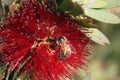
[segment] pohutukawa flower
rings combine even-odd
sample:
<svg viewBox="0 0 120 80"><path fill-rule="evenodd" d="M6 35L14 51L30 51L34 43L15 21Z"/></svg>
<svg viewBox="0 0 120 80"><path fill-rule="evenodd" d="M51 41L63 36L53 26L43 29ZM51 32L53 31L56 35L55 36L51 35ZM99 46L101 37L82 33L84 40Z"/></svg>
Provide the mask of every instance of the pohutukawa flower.
<svg viewBox="0 0 120 80"><path fill-rule="evenodd" d="M85 65L86 57L88 54L85 49L87 45L88 43L89 45L89 38L88 38L79 30L83 27L79 25L73 20L64 14L58 13L51 10L39 4L35 1L30 0L26 0L21 4L23 5L18 11L14 13L14 17L13 15L8 16L5 20L4 23L2 23L0 31L0 38L1 40L0 45L3 47L0 47L1 52L0 53L1 57L0 59L1 63L5 63L8 65L7 66L6 70L10 70L12 74L12 72L18 72L18 73L17 77L29 71L33 73L28 74L35 80L60 80L60 79L64 80L66 78L64 77L72 78L72 74L78 69Z"/></svg>

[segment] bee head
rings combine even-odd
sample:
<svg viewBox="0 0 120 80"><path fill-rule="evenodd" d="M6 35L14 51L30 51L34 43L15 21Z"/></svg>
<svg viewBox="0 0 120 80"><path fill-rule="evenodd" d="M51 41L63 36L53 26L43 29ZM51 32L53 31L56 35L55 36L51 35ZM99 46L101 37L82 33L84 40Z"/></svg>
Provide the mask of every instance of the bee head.
<svg viewBox="0 0 120 80"><path fill-rule="evenodd" d="M56 36L56 41L57 43L61 43L61 42L65 41L65 37L61 36L57 37Z"/></svg>

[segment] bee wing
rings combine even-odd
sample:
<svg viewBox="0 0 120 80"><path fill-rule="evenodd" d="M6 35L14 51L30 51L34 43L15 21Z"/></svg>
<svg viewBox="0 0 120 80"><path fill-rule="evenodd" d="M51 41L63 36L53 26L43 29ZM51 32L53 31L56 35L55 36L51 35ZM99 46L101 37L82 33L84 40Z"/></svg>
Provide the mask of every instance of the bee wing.
<svg viewBox="0 0 120 80"><path fill-rule="evenodd" d="M71 53L75 53L74 54L76 53L76 49L73 47L71 43L69 43L70 49L71 49Z"/></svg>

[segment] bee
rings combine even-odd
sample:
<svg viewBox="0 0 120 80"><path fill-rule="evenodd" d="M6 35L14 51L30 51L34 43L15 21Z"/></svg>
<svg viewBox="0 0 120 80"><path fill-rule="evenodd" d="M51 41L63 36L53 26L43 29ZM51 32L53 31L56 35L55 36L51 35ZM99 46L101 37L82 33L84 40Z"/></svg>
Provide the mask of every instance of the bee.
<svg viewBox="0 0 120 80"><path fill-rule="evenodd" d="M67 39L66 37L57 37L56 39L56 43L60 46L60 50L59 57L62 59L64 59L70 56L72 52L73 53L76 53L76 50L75 49L70 43Z"/></svg>

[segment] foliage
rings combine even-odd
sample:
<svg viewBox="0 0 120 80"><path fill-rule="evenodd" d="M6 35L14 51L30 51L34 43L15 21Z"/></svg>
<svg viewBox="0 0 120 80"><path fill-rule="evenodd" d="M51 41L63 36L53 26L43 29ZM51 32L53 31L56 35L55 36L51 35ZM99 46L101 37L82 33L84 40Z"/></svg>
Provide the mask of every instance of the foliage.
<svg viewBox="0 0 120 80"><path fill-rule="evenodd" d="M92 1L91 0L84 0L86 1L82 3L84 4L83 7L86 8L85 15L99 21L106 23L115 24L119 24L120 22L120 18L109 10L114 7L118 7L120 3L120 1L118 0L92 0L93 1L90 5L90 2L88 1ZM79 3L80 3L81 0L75 0Z"/></svg>

